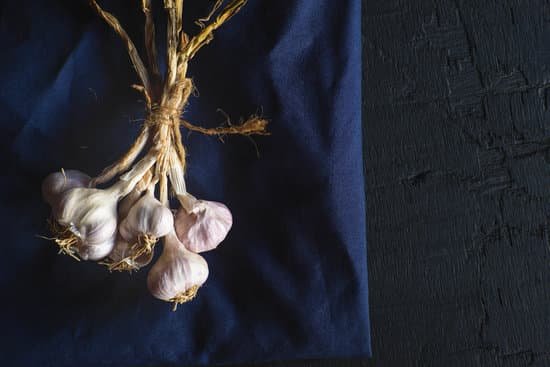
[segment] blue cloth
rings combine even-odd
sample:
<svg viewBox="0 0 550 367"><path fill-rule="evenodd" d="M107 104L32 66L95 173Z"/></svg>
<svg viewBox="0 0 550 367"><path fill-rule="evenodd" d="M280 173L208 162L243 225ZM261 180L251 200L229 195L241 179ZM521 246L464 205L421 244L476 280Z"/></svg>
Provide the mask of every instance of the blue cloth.
<svg viewBox="0 0 550 367"><path fill-rule="evenodd" d="M361 119L360 0L249 1L245 9L217 32L214 41L199 52L189 68L201 96L192 98L184 116L191 122L215 127L226 120L216 109L220 108L235 121L256 112L270 119L271 137L225 137L224 142L197 134L182 134L189 153L188 188L196 197L225 202L234 214L234 227L218 250L204 254L210 266L210 277L194 301L172 312L169 305L150 296L146 288L146 268L134 274L110 273L102 266L58 255L54 244L35 235L47 235L48 206L40 198L40 184L45 175L60 168L78 169L93 175L126 151L144 118L141 97L129 85L138 82L120 40L88 7L86 1L12 0L0 5L0 36L2 51L0 62L0 148L4 159L0 187L2 239L0 323L5 340L0 344L3 366L128 366L226 363L313 358L365 356L370 353ZM135 2L103 0L101 5L118 16L138 45L142 45L142 15ZM196 32L192 20L206 13L205 1L186 1L185 28ZM162 27L156 33L164 40Z"/></svg>

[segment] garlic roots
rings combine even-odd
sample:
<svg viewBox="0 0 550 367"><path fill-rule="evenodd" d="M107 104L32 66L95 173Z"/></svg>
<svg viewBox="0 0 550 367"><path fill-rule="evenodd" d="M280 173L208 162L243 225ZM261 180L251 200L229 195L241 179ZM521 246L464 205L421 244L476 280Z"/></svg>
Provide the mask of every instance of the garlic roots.
<svg viewBox="0 0 550 367"><path fill-rule="evenodd" d="M97 261L108 266L109 270L135 271L149 264L153 258L155 245L159 239L164 238L163 252L148 274L147 284L151 293L157 298L177 305L191 300L208 277L209 271L206 260L196 253L214 249L225 239L232 225L232 214L224 204L197 199L187 191L184 176L186 161L186 153L181 136L181 127L208 135L251 134L268 135L266 129L267 121L255 116L241 124L207 129L182 120L181 116L194 88L192 80L187 74L188 64L195 54L212 39L214 31L238 12L248 0L232 0L222 9L223 1L218 1L209 17L203 19L205 27L194 37L189 37L182 29L183 0L172 0L164 3L168 15L167 70L165 76L160 75L154 36L155 31L149 1L140 2L147 18L146 37L147 68L141 58L136 47L118 20L100 7L96 0L90 0L91 6L123 40L141 84L133 87L144 94L147 113L144 124L133 145L120 159L106 168L97 176L92 178L76 170L56 172L46 177L42 186L43 199L52 207L51 228L60 251L77 259ZM170 207L169 192L170 186L181 206L174 215ZM113 181L109 187L97 187Z"/></svg>

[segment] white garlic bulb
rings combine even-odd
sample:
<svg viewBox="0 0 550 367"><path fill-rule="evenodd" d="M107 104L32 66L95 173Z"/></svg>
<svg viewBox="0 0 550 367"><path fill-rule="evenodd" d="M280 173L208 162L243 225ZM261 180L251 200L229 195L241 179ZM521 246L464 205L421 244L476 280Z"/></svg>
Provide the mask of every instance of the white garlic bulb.
<svg viewBox="0 0 550 367"><path fill-rule="evenodd" d="M209 274L208 266L206 260L201 256L186 249L172 230L165 238L165 242L163 252L148 274L147 282L148 288L154 297L166 301L174 302L175 306L179 303L183 303L190 300L195 296L198 289L206 280Z"/></svg>
<svg viewBox="0 0 550 367"><path fill-rule="evenodd" d="M208 251L216 248L226 237L232 225L232 216L230 211L224 204L212 201L196 200L186 200L191 203L189 211L183 207L178 210L175 220L175 227L179 240L190 250L198 253Z"/></svg>
<svg viewBox="0 0 550 367"><path fill-rule="evenodd" d="M100 243L93 243L89 241L82 240L77 246L78 255L81 259L86 260L90 260L94 261L103 259L111 252L114 247L115 243L115 237L111 236ZM89 238L94 236L88 236Z"/></svg>
<svg viewBox="0 0 550 367"><path fill-rule="evenodd" d="M42 192L44 200L53 207L57 205L61 195L69 189L80 187L87 187L91 179L88 175L76 170L61 170L61 171L52 173L45 178L42 185Z"/></svg>
<svg viewBox="0 0 550 367"><path fill-rule="evenodd" d="M119 231L123 238L130 242L135 242L141 236L148 236L155 239L162 237L172 231L174 223L172 212L158 200L154 196L154 185L151 185L145 194L130 209L125 219L121 222Z"/></svg>
<svg viewBox="0 0 550 367"><path fill-rule="evenodd" d="M66 227L76 238L76 249L80 257L85 260L98 260L109 254L114 247L117 227L117 209L118 195L109 190L104 190L89 188L76 188L67 191L61 198L58 209L54 211L55 218L60 225Z"/></svg>

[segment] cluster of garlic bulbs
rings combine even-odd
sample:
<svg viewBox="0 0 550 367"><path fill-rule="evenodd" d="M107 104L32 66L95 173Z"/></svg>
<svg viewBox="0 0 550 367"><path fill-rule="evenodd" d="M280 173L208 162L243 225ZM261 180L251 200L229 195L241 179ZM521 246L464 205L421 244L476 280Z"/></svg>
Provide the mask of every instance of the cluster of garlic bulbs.
<svg viewBox="0 0 550 367"><path fill-rule="evenodd" d="M246 4L247 0L232 0L222 9L224 0L217 0L208 16L199 21L202 30L192 37L183 31L183 0L162 0L167 16L167 40L166 73L161 75L155 42L155 28L152 11L152 0L142 0L141 4L145 19L145 45L148 67L142 60L135 45L116 17L101 8L96 0L89 0L92 7L123 40L141 84L132 86L145 96L147 117L139 135L126 154L94 178L76 170L70 170L53 173L46 178L43 184L43 197L52 207L51 226L53 237L61 252L78 259L96 261L108 266L109 270L134 271L146 266L153 260L155 244L163 238L164 247L161 255L149 271L147 282L150 292L161 300L174 302L174 306L191 300L209 275L208 265L200 253L214 249L225 239L232 225L232 216L227 207L220 203L197 199L187 191L184 178L186 155L181 136L181 127L207 135L252 134L267 135L266 120L253 116L241 124L214 128L205 128L183 120L181 116L194 87L192 80L187 75L188 64L200 48L212 41L214 31L233 16ZM174 210L170 209L169 186L180 205ZM134 164L147 146L148 151ZM112 182L111 187L99 187Z"/></svg>
<svg viewBox="0 0 550 367"><path fill-rule="evenodd" d="M156 181L150 182L150 169L156 160L146 157L110 187L103 189L90 187L92 179L81 171L69 170L52 173L44 181L42 187L43 197L52 207L53 229L56 235L54 239L62 252L77 259L96 261L108 266L110 270L135 271L149 264L153 258L155 246L159 239L164 239L164 246L161 254L149 271L146 285L154 297L172 302L176 305L192 299L201 285L206 281L209 273L207 262L199 253L215 249L226 237L232 225L232 216L227 207L220 203L197 199L185 191L178 191L178 199L182 204L175 212L155 197ZM179 177L183 184L183 172L175 172L175 166L170 173Z"/></svg>

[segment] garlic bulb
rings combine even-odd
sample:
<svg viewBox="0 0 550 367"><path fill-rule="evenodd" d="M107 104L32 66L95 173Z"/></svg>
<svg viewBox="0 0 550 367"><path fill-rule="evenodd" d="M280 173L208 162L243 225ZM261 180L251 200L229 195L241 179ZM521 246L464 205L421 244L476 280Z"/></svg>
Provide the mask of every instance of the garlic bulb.
<svg viewBox="0 0 550 367"><path fill-rule="evenodd" d="M109 254L108 258L110 262L115 263L120 261L127 257L128 254L130 249L131 245L119 235L117 235L116 238L115 245L113 249Z"/></svg>
<svg viewBox="0 0 550 367"><path fill-rule="evenodd" d="M165 238L165 242L163 252L148 274L147 282L148 288L154 297L166 301L174 302L174 310L178 303L183 303L191 300L196 294L199 287L207 280L209 272L205 258L186 249L178 239L175 233L172 230Z"/></svg>
<svg viewBox="0 0 550 367"><path fill-rule="evenodd" d="M148 170L145 174L141 181L138 182L133 190L120 201L118 209L119 220L123 220L128 214L130 210L134 205L141 197L143 192L148 189L151 183L152 178L152 174Z"/></svg>
<svg viewBox="0 0 550 367"><path fill-rule="evenodd" d="M115 245L113 249L109 254L107 260L101 264L107 265L110 271L116 270L117 271L130 271L138 270L151 262L154 254L152 251L148 253L144 253L134 258L132 256L135 252L130 243L122 238L120 235L117 235Z"/></svg>
<svg viewBox="0 0 550 367"><path fill-rule="evenodd" d="M42 192L44 200L53 207L57 205L58 200L63 193L70 189L80 187L87 187L91 179L91 178L86 174L76 170L60 170L62 171L52 173L45 178L42 185Z"/></svg>
<svg viewBox="0 0 550 367"><path fill-rule="evenodd" d="M127 217L128 214L130 210L141 197L141 192L140 192L136 189L134 189L126 196L121 200L118 206L118 210L119 220L122 220Z"/></svg>
<svg viewBox="0 0 550 367"><path fill-rule="evenodd" d="M178 210L175 220L175 227L178 237L183 244L190 250L198 253L215 249L226 237L232 225L232 216L230 211L224 204L211 201L197 200L191 197L191 199L187 198L182 203L183 207ZM191 207L188 212L183 205L184 203Z"/></svg>
<svg viewBox="0 0 550 367"><path fill-rule="evenodd" d="M177 212L174 225L178 237L183 244L190 250L197 253L211 250L217 247L226 237L232 225L232 216L230 211L224 204L211 201L198 200L193 196L187 192L184 177L183 165L178 160L176 155L173 151L170 157L171 168L170 171L170 179L174 190L181 204L181 208Z"/></svg>
<svg viewBox="0 0 550 367"><path fill-rule="evenodd" d="M109 254L114 247L117 227L117 208L118 196L110 190L104 190L89 188L76 188L67 191L61 198L58 209L54 211L55 218L60 225L68 229L69 238L72 238L77 251L80 257L85 260L98 260ZM62 249L73 253L73 249L68 248Z"/></svg>
<svg viewBox="0 0 550 367"><path fill-rule="evenodd" d="M152 184L143 197L142 197L133 205L125 219L121 222L119 231L124 239L131 242L137 240L139 236L147 235L153 238L163 237L171 231L173 227L173 215L171 211L158 200L154 196L154 187Z"/></svg>

